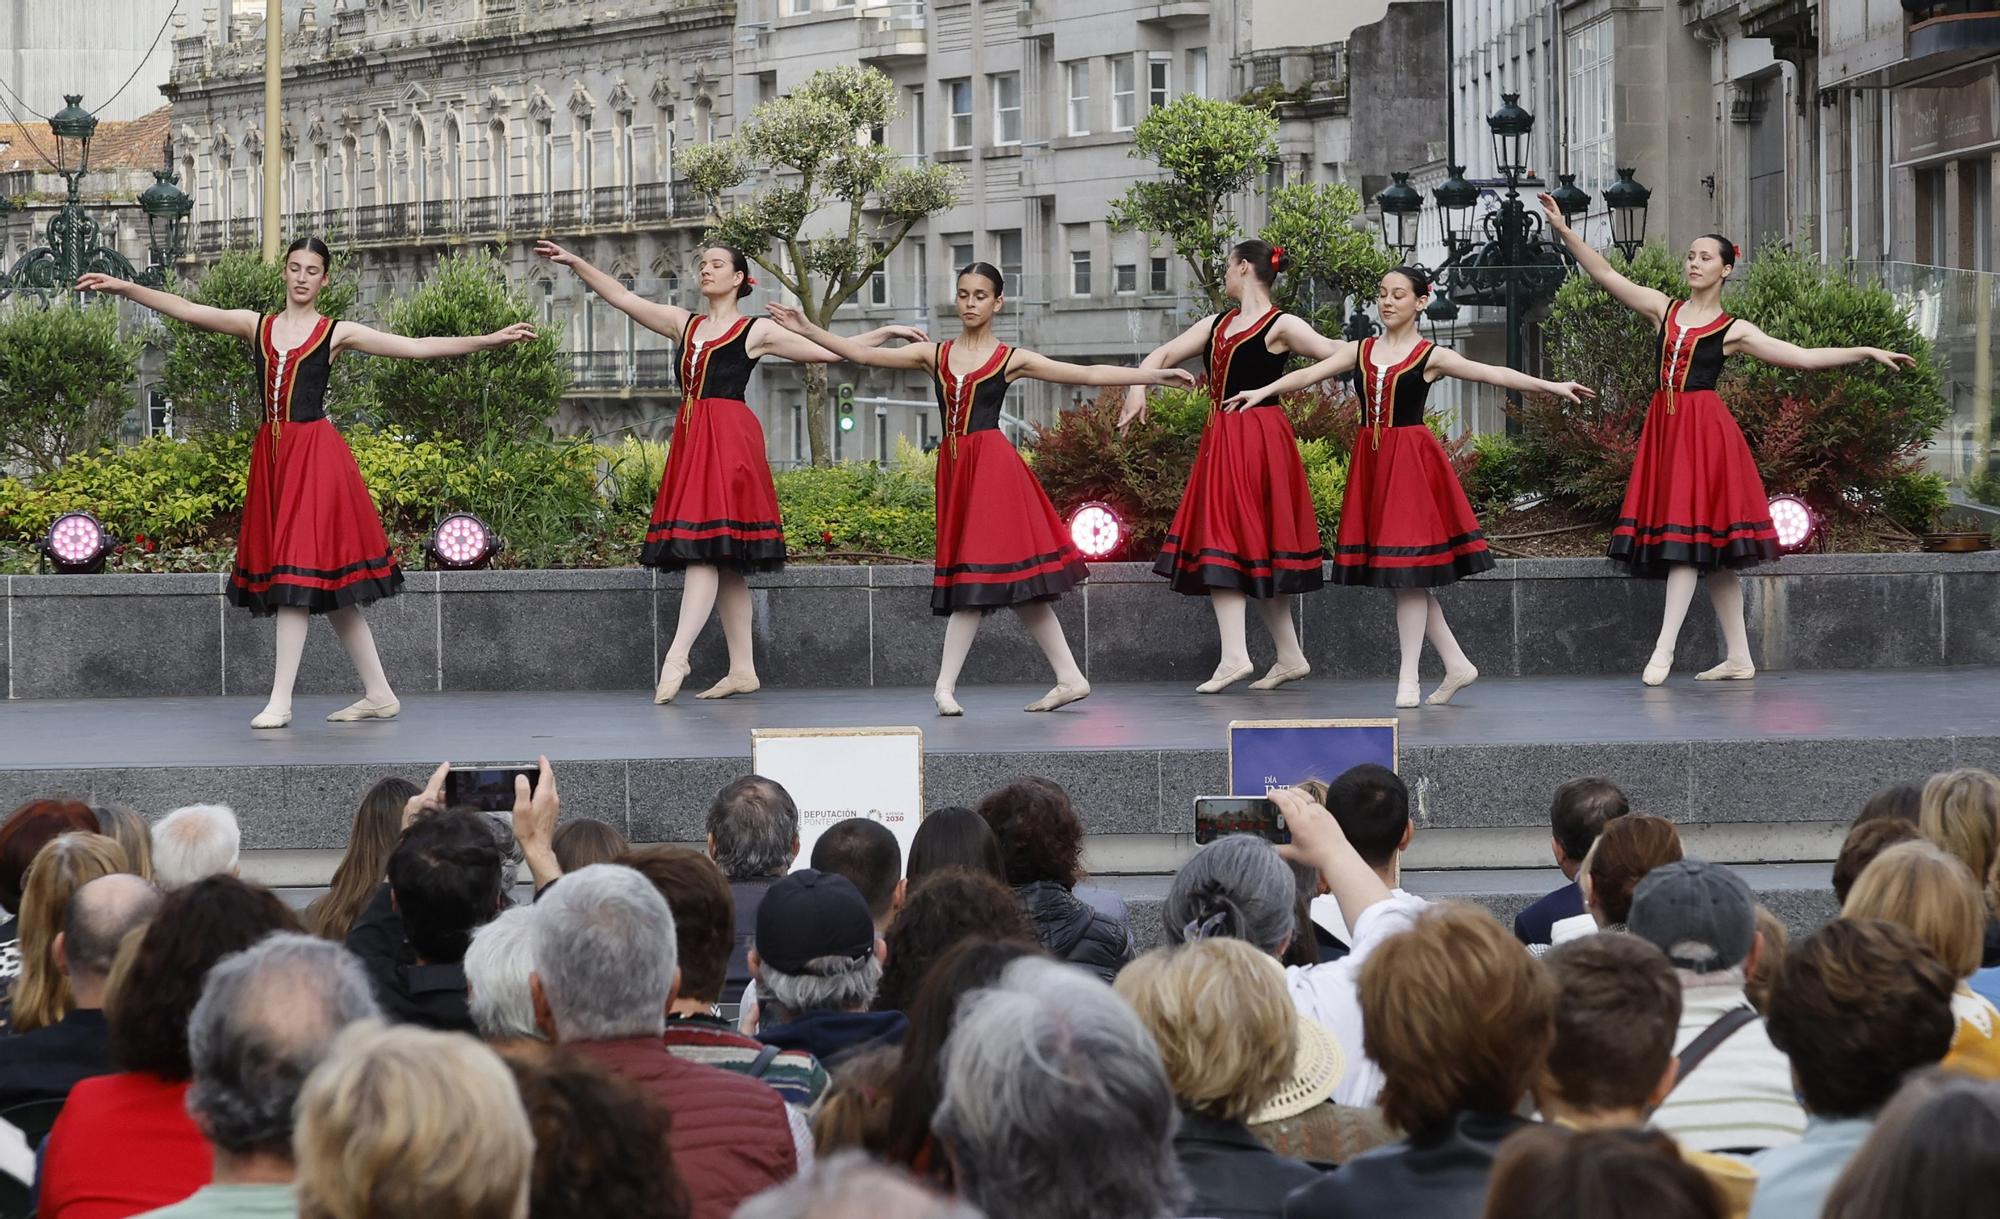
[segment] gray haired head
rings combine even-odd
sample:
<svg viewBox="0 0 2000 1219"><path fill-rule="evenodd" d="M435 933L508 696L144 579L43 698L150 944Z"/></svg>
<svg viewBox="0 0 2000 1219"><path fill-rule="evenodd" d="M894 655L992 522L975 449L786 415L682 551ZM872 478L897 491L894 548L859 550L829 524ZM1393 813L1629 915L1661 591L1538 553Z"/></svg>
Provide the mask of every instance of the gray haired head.
<svg viewBox="0 0 2000 1219"><path fill-rule="evenodd" d="M113 873L87 882L75 891L64 913L64 956L71 976L103 979L109 975L126 933L149 922L163 902L163 894L150 882L128 873Z"/></svg>
<svg viewBox="0 0 2000 1219"><path fill-rule="evenodd" d="M500 892L503 896L511 893L518 881L519 871L524 862L524 850L512 831L511 813L488 810L481 810L494 834L501 858Z"/></svg>
<svg viewBox="0 0 2000 1219"><path fill-rule="evenodd" d="M1203 847L1174 875L1162 908L1163 929L1168 940L1175 943L1215 937L1238 938L1274 955L1296 930L1296 905L1299 888L1294 872L1268 841L1252 835L1228 835Z"/></svg>
<svg viewBox="0 0 2000 1219"><path fill-rule="evenodd" d="M464 960L471 1017L481 1036L490 1040L543 1037L535 1020L530 981L534 968L532 953L533 907L522 906L505 909L491 921L475 930Z"/></svg>
<svg viewBox="0 0 2000 1219"><path fill-rule="evenodd" d="M784 875L797 854L799 842L798 812L794 801L782 785L761 776L749 775L733 781L719 792L707 813L706 830L712 842L711 855L730 880L745 880Z"/></svg>
<svg viewBox="0 0 2000 1219"><path fill-rule="evenodd" d="M866 1010L873 1001L883 975L883 962L873 953L857 958L838 956L819 957L807 962L803 971L795 974L785 973L763 963L757 974L759 1000L773 1005L789 1020L814 1012L849 1012Z"/></svg>
<svg viewBox="0 0 2000 1219"><path fill-rule="evenodd" d="M262 1154L291 1159L294 1106L307 1077L325 1058L338 1034L353 1022L381 1017L367 977L357 958L337 944L300 934L274 933L248 949L224 958L209 971L188 1025L192 1081L185 1104L210 1143L233 1155Z"/></svg>
<svg viewBox="0 0 2000 1219"><path fill-rule="evenodd" d="M874 1161L863 1152L848 1150L816 1161L812 1167L785 1184L766 1191L743 1203L734 1213L734 1219L980 1219L978 1212L965 1204L920 1186L906 1173Z"/></svg>
<svg viewBox="0 0 2000 1219"><path fill-rule="evenodd" d="M642 874L623 865L598 864L567 874L535 903L531 945L534 970L554 1022L557 1041L592 1041L663 1034L664 1014L678 966L675 924L668 903Z"/></svg>
<svg viewBox="0 0 2000 1219"><path fill-rule="evenodd" d="M952 1151L961 1195L996 1219L1153 1219L1178 1213L1189 1194L1172 1146L1179 1112L1155 1043L1132 1010L1110 988L1074 967L1042 959L1022 959L1007 967L998 986L967 996L945 1049L943 1093L932 1127Z"/></svg>

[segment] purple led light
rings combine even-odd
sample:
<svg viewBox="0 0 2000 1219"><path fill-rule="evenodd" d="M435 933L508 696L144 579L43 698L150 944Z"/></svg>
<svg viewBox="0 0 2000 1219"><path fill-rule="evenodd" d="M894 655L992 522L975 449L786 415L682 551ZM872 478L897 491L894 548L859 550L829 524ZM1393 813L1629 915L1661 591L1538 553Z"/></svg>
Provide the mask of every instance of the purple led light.
<svg viewBox="0 0 2000 1219"><path fill-rule="evenodd" d="M445 519L438 528L435 545L437 553L445 563L456 566L467 566L479 562L490 549L490 534L476 518L457 514Z"/></svg>
<svg viewBox="0 0 2000 1219"><path fill-rule="evenodd" d="M97 522L88 516L80 514L70 514L57 519L50 531L49 551L56 561L67 564L89 563L103 550L104 534Z"/></svg>
<svg viewBox="0 0 2000 1219"><path fill-rule="evenodd" d="M1123 541L1122 523L1115 512L1106 504L1093 501L1082 505L1072 514L1069 524L1073 542L1087 559L1101 559L1113 553Z"/></svg>

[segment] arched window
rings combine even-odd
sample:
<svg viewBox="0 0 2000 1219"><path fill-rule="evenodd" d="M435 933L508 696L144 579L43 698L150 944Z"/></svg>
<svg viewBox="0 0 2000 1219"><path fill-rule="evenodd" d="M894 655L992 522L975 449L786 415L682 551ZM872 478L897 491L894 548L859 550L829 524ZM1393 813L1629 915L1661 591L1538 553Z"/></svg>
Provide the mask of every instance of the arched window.
<svg viewBox="0 0 2000 1219"><path fill-rule="evenodd" d="M379 125L376 132L373 159L372 185L375 205L388 205L395 201L394 181L392 172L393 150L393 136L386 122Z"/></svg>
<svg viewBox="0 0 2000 1219"><path fill-rule="evenodd" d="M511 150L509 144L507 121L503 118L494 121L489 128L488 139L489 193L496 196L504 203L511 195Z"/></svg>
<svg viewBox="0 0 2000 1219"><path fill-rule="evenodd" d="M461 157L461 135L458 120L454 117L447 117L444 136L443 188L445 197L454 202L463 197L463 187Z"/></svg>
<svg viewBox="0 0 2000 1219"><path fill-rule="evenodd" d="M428 140L422 119L412 119L410 126L409 148L411 192L410 199L420 207L429 200L428 181Z"/></svg>

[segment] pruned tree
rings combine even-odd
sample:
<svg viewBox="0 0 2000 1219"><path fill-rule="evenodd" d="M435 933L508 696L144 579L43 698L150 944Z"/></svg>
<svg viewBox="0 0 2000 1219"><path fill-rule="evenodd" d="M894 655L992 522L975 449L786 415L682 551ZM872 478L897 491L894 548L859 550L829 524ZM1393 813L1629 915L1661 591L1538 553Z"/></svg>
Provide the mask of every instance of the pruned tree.
<svg viewBox="0 0 2000 1219"><path fill-rule="evenodd" d="M1112 206L1111 223L1117 229L1142 231L1170 244L1190 269L1213 311L1227 306L1223 285L1228 250L1244 233L1228 202L1231 196L1247 190L1278 154L1277 121L1270 112L1231 101L1202 98L1189 94L1151 112L1138 125L1129 155L1149 159L1165 171L1165 177L1135 182Z"/></svg>
<svg viewBox="0 0 2000 1219"><path fill-rule="evenodd" d="M1343 322L1341 307L1348 298L1370 299L1381 276L1394 265L1371 233L1353 223L1363 210L1360 196L1353 188L1340 184L1297 184L1281 188L1268 199L1268 220L1261 233L1263 239L1286 250L1289 270L1277 285L1280 305L1309 319L1323 334L1338 335Z"/></svg>
<svg viewBox="0 0 2000 1219"><path fill-rule="evenodd" d="M116 308L108 301L85 308L54 308L18 301L0 307L0 465L20 464L44 474L57 468L67 459L112 443L133 400L131 386L137 372L139 343L120 335Z"/></svg>

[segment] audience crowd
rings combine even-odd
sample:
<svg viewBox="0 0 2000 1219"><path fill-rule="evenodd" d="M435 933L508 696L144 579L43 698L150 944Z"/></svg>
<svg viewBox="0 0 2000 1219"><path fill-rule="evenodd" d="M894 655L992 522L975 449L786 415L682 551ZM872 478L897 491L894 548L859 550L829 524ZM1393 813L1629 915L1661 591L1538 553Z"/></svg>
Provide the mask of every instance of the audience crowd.
<svg viewBox="0 0 2000 1219"><path fill-rule="evenodd" d="M746 775L713 798L704 848L631 844L614 825L565 813L547 760L505 814L445 805L443 766L423 785L387 778L364 794L330 886L300 910L242 874L239 827L230 808L197 804L148 819L124 806L35 799L0 824L0 1219L292 1219L1174 1219L1952 1219L1994 1213L2000 1170L2000 778L1964 769L1875 793L1849 827L1831 871L1836 918L1792 910L1797 940L1736 870L1689 855L1674 822L1633 807L1612 779L1583 776L1553 791L1550 850L1564 883L1503 922L1482 906L1423 898L1400 884L1416 825L1405 780L1378 765L1273 794L1290 841L1228 836L1193 851L1160 898L1157 935L1084 872L1085 823L1060 785L1029 777L925 818L909 844L866 817L828 826L804 855L794 797L771 779Z"/></svg>

